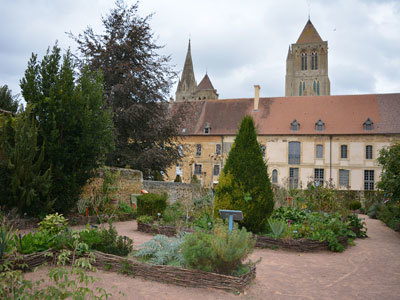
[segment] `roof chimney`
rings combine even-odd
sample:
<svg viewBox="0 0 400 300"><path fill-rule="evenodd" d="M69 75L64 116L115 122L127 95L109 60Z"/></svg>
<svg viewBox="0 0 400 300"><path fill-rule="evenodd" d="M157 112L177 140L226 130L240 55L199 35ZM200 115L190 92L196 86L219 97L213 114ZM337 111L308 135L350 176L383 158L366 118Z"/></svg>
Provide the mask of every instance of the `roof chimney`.
<svg viewBox="0 0 400 300"><path fill-rule="evenodd" d="M259 102L260 86L258 85L254 85L255 90L254 105L254 111L258 111Z"/></svg>

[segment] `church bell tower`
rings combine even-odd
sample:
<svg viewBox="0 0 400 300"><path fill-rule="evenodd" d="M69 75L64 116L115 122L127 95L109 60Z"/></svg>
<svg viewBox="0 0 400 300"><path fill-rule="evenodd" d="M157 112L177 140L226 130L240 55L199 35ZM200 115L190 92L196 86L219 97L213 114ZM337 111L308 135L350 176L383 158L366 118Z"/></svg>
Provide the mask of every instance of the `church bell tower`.
<svg viewBox="0 0 400 300"><path fill-rule="evenodd" d="M311 21L309 19L296 43L292 44L289 47L286 63L286 71L285 96L309 96L330 95L330 81L328 75L328 45L327 41L323 41Z"/></svg>

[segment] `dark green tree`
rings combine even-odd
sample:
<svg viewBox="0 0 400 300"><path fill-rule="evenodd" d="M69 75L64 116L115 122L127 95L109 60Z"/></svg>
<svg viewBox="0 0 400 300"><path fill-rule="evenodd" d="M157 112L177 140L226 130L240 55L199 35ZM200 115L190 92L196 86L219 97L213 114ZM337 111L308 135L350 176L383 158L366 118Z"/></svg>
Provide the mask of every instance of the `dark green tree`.
<svg viewBox="0 0 400 300"><path fill-rule="evenodd" d="M27 103L32 106L32 113L39 126L39 134L45 145L45 169L51 166L52 183L51 194L55 211L66 212L71 209L79 198L82 187L86 184L87 180L95 175L96 169L104 163L105 154L113 150L113 131L112 120L110 112L104 109L103 86L103 77L100 73L91 72L87 66L82 69L80 76L75 75L72 59L69 51L61 58L59 46L55 45L52 50L48 50L41 62L37 62L37 56L33 54L30 60L24 77L21 81L22 94Z"/></svg>
<svg viewBox="0 0 400 300"><path fill-rule="evenodd" d="M12 95L12 91L9 89L7 85L2 85L4 86L0 86L0 109L6 110L14 113L17 112L19 103L18 96L19 95Z"/></svg>
<svg viewBox="0 0 400 300"><path fill-rule="evenodd" d="M30 215L37 215L50 209L52 205L49 194L51 185L51 173L50 168L44 170L44 147L39 145L38 138L38 128L29 110L18 114L16 118L9 115L1 128L1 147L5 154L5 163L2 176L3 189L0 205L4 205L10 209L16 206L21 214L26 213Z"/></svg>
<svg viewBox="0 0 400 300"><path fill-rule="evenodd" d="M168 95L172 84L172 80L176 75L169 65L170 57L157 54L161 47L154 42L153 35L149 23L150 16L143 18L138 15L138 3L129 7L125 5L123 1L116 1L116 6L102 21L105 31L101 34L95 34L90 26L83 34L76 36L70 35L78 44L78 48L82 55L82 61L89 64L92 70L101 70L104 75L104 90L107 107L112 109L115 132L115 151L110 154L107 159L107 164L119 167L128 166L142 171L145 178L155 179L153 175L165 171L180 159L177 139L180 122L185 114L177 112L170 115L168 108Z"/></svg>
<svg viewBox="0 0 400 300"><path fill-rule="evenodd" d="M228 157L216 188L215 205L215 214L218 214L219 209L226 209L241 210L245 218L239 223L247 229L255 233L261 231L269 216L272 213L274 205L273 194L267 168L262 156L262 151L258 142L253 119L249 116L245 116L242 121L237 135Z"/></svg>
<svg viewBox="0 0 400 300"><path fill-rule="evenodd" d="M382 170L381 179L378 183L378 187L386 192L390 198L392 203L397 203L400 199L400 143L398 143L393 145L388 148L381 149L380 154L378 158L378 163L382 166Z"/></svg>

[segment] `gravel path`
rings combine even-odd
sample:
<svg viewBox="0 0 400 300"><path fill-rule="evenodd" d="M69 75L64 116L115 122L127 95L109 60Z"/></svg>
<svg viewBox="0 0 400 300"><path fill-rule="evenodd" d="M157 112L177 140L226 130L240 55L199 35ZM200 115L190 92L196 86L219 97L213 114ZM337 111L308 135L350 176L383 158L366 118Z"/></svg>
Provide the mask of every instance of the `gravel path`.
<svg viewBox="0 0 400 300"><path fill-rule="evenodd" d="M400 235L384 225L381 221L370 219L365 216L367 224L369 238L355 241L356 246L350 247L342 253L336 253L325 251L314 253L299 253L280 250L256 249L250 258L255 261L261 257L262 261L257 266L257 275L255 281L245 292L238 296L231 293L217 290L200 288L187 288L130 277L111 272L99 271L93 275L101 279L98 285L113 293L112 299L197 299L201 300L212 299L385 299L400 299ZM135 221L114 223L119 233L133 238L136 247L153 236L136 231L137 225ZM26 274L26 278L35 280L45 275L47 269L43 267L36 272ZM118 291L124 292L125 296L119 295Z"/></svg>

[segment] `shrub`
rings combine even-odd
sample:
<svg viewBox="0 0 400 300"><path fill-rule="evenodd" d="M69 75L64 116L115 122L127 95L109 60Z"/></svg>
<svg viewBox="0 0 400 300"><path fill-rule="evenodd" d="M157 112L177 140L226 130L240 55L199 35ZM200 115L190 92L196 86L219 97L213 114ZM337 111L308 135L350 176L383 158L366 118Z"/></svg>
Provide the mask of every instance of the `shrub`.
<svg viewBox="0 0 400 300"><path fill-rule="evenodd" d="M361 209L361 202L357 200L356 201L352 201L349 205L349 209L352 210L356 210Z"/></svg>
<svg viewBox="0 0 400 300"><path fill-rule="evenodd" d="M129 254L133 249L133 241L129 237L123 236L119 236L114 226L110 223L108 229L104 228L99 233L101 241L99 244L93 244L92 247L93 250L97 250L102 252L121 256L125 256Z"/></svg>
<svg viewBox="0 0 400 300"><path fill-rule="evenodd" d="M164 194L166 193L160 195L156 194L148 193L149 194L144 194L137 197L137 212L138 216L147 215L154 217L156 217L158 213L162 214L166 208L167 204L167 194Z"/></svg>
<svg viewBox="0 0 400 300"><path fill-rule="evenodd" d="M66 218L64 218L62 214L54 213L56 214L51 214L46 216L39 224L39 231L47 231L50 235L54 235L59 233L59 232L64 230L67 226L68 222Z"/></svg>
<svg viewBox="0 0 400 300"><path fill-rule="evenodd" d="M180 220L184 219L185 215L185 213L182 208L180 203L178 202L172 204L167 206L162 215L162 220L167 224L176 225L176 223Z"/></svg>
<svg viewBox="0 0 400 300"><path fill-rule="evenodd" d="M128 204L124 202L120 202L119 205L119 209L121 212L129 214L133 214L134 213L133 208L133 207L128 205Z"/></svg>
<svg viewBox="0 0 400 300"><path fill-rule="evenodd" d="M137 218L137 222L140 223L148 224L153 222L153 217L145 215L144 215L142 216L141 216Z"/></svg>
<svg viewBox="0 0 400 300"><path fill-rule="evenodd" d="M262 151L258 142L253 119L249 116L245 116L241 123L238 134L232 147L216 188L215 204L214 215L218 215L219 209L227 209L242 210L244 218L239 224L254 232L260 232L265 225L269 216L272 213L274 205L273 194L267 168L262 156Z"/></svg>
<svg viewBox="0 0 400 300"><path fill-rule="evenodd" d="M181 234L181 235L175 238L169 238L164 235L157 235L150 240L146 242L139 246L139 249L135 255L136 257L140 257L146 259L150 263L156 265L164 265L171 264L179 266L184 264L184 258L180 250L183 242L185 234Z"/></svg>
<svg viewBox="0 0 400 300"><path fill-rule="evenodd" d="M239 229L237 227L229 233L228 226L219 224L214 227L214 235L212 241L212 247L216 254L215 267L218 272L224 274L232 274L249 254L253 251L255 244L255 240L253 237L251 232L247 232L245 228Z"/></svg>
<svg viewBox="0 0 400 300"><path fill-rule="evenodd" d="M182 253L185 260L186 265L191 268L210 272L214 270L216 257L216 253L212 247L212 240L213 236L203 231L199 231L187 235L184 242L182 246Z"/></svg>

